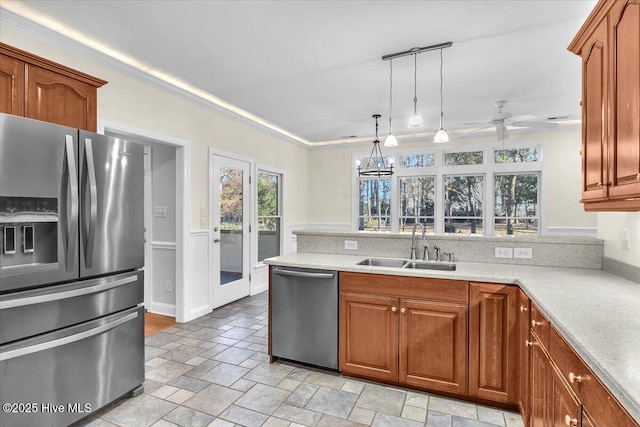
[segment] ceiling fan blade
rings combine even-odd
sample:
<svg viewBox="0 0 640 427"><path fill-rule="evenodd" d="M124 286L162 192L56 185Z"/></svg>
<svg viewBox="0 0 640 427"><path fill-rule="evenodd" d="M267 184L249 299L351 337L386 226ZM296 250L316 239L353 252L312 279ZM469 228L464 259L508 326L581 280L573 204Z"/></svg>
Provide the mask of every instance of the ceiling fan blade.
<svg viewBox="0 0 640 427"><path fill-rule="evenodd" d="M541 120L538 116L530 115L519 115L521 116L516 116L508 118L508 121L507 119L508 124L516 122L529 121L534 121Z"/></svg>
<svg viewBox="0 0 640 427"><path fill-rule="evenodd" d="M492 127L493 127L493 124L489 124L479 128L473 129L464 133L456 135L449 139L457 139L465 137L470 134L473 133Z"/></svg>
<svg viewBox="0 0 640 427"><path fill-rule="evenodd" d="M485 122L464 122L463 125L486 125L489 123Z"/></svg>
<svg viewBox="0 0 640 427"><path fill-rule="evenodd" d="M518 127L539 128L545 128L549 129L554 128L558 126L558 123L551 122L535 121L518 121L520 122L514 122L509 124L512 126Z"/></svg>

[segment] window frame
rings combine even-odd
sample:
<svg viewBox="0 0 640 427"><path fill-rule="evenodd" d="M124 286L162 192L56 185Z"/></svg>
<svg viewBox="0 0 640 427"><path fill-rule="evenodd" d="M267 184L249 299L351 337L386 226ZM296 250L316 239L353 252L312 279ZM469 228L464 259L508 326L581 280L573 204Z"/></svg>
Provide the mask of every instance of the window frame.
<svg viewBox="0 0 640 427"><path fill-rule="evenodd" d="M282 255L284 250L284 234L285 222L284 207L285 175L285 171L280 169L264 165L258 164L257 163L254 175L255 182L251 182L254 188L255 198L255 213L254 223L255 235L254 239L255 249L254 263L256 267L265 266L264 262L259 260L259 218L280 218L279 252L278 256ZM258 213L259 209L258 190L258 180L260 174L265 174L278 176L278 211L279 215L273 216L259 216Z"/></svg>
<svg viewBox="0 0 640 427"><path fill-rule="evenodd" d="M494 196L495 175L530 173L538 173L538 219L537 236L543 235L545 220L545 196L542 190L547 184L546 178L548 175L544 158L546 140L535 139L527 141L496 142L488 144L464 144L443 146L433 146L431 142L424 143L430 147L398 150L390 149L384 150L385 157L393 157L394 173L391 177L391 207L390 230L381 232L399 233L400 196L399 191L399 177L435 177L435 215L434 234L444 234L444 176L483 175L483 236L502 236L494 234L495 215ZM538 152L538 161L530 162L496 163L494 151L506 149L522 149L525 148L535 148ZM359 207L359 177L355 166L356 160L368 154L359 151L352 154L352 231L358 231ZM483 151L483 163L471 165L445 165L445 153ZM400 156L434 153L436 164L430 167L401 167Z"/></svg>

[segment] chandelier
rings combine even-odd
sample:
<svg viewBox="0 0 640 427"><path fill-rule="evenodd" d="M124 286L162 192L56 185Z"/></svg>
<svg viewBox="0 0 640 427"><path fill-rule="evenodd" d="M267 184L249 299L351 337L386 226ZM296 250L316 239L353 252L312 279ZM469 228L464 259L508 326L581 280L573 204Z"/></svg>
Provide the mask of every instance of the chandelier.
<svg viewBox="0 0 640 427"><path fill-rule="evenodd" d="M370 177L376 177L391 176L393 173L393 162L392 158L386 159L383 155L380 146L380 141L378 137L378 119L382 116L379 114L375 114L372 116L375 120L375 138L373 141L373 147L370 156L362 161L358 160L357 163L357 168L359 176Z"/></svg>

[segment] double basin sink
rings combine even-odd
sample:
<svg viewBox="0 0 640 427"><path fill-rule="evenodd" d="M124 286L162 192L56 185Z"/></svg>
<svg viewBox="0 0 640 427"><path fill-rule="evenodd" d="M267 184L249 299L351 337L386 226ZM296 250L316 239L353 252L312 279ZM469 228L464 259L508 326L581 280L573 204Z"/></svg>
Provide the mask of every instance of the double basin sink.
<svg viewBox="0 0 640 427"><path fill-rule="evenodd" d="M392 268L417 269L431 270L452 271L456 270L456 263L439 262L431 261L409 260L382 258L367 258L357 263L357 265L370 266L374 266Z"/></svg>

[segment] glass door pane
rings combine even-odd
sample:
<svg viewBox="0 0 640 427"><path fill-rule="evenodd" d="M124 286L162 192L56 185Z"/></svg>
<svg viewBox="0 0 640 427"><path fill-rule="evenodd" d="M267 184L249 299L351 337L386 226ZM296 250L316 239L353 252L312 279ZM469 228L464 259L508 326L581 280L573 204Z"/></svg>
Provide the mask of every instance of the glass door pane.
<svg viewBox="0 0 640 427"><path fill-rule="evenodd" d="M220 251L220 285L222 286L243 278L243 170L224 166L220 170L220 222L221 226Z"/></svg>

